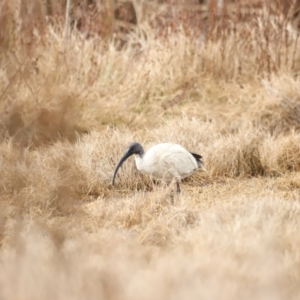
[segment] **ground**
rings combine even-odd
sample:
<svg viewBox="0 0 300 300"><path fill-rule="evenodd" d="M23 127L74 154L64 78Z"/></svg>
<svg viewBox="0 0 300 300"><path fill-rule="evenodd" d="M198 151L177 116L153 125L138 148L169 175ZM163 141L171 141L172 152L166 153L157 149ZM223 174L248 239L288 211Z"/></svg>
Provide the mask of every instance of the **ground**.
<svg viewBox="0 0 300 300"><path fill-rule="evenodd" d="M299 70L300 58L298 32L283 15L257 13L252 19L213 20L205 19L201 24L173 22L178 8L175 4L161 5L156 16L145 1L135 2L137 24L123 34L122 44L110 29L90 34L74 28L67 34L59 15L45 23L34 17L35 10L24 12L17 1L8 1L1 6L0 105L0 165L0 299L265 299L300 299L300 261L300 200L300 125ZM201 154L208 173L196 173L181 184L181 194L171 201L169 188L137 172L132 158L125 162L117 175L115 188L111 184L114 167L131 141L139 141L146 150L152 145L164 142L179 143L190 151ZM168 25L160 28L162 18Z"/></svg>

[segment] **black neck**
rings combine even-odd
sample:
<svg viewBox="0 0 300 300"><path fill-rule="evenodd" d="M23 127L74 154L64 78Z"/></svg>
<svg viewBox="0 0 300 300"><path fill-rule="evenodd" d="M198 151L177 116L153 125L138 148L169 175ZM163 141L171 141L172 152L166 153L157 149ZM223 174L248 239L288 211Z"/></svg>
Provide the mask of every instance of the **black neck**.
<svg viewBox="0 0 300 300"><path fill-rule="evenodd" d="M144 155L144 150L142 146L141 147L139 150L136 154L137 154L142 158Z"/></svg>

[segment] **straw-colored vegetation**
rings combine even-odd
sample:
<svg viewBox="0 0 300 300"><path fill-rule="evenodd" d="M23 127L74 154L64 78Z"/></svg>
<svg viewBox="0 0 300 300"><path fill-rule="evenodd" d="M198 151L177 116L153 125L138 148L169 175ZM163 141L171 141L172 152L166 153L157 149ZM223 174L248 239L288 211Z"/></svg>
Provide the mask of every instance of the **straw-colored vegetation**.
<svg viewBox="0 0 300 300"><path fill-rule="evenodd" d="M298 1L228 1L197 1L159 3L133 0L135 13L111 1L71 1L70 11L66 13L67 1L7 0L0 3L0 246L0 299L210 299L300 299L300 81L299 77L300 57L297 21ZM114 167L128 144L138 140L146 149L157 142L177 142L193 152L202 154L208 174L195 174L183 183L181 194L172 205L168 189L136 171L133 160L125 163L118 175L115 188L110 185Z"/></svg>

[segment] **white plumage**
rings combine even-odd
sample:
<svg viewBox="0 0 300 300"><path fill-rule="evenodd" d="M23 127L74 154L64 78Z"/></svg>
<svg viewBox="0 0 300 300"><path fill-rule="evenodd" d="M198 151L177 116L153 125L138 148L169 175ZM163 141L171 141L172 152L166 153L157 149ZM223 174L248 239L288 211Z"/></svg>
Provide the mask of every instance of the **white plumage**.
<svg viewBox="0 0 300 300"><path fill-rule="evenodd" d="M178 144L166 143L158 144L152 147L145 153L143 148L139 143L133 142L128 148L119 162L114 172L112 184L114 185L115 178L118 170L126 159L134 153L136 165L138 170L157 179L160 179L166 183L170 183L175 179L177 186L177 192L180 192L180 188L179 184L181 180L189 176L196 171L199 170L205 171L201 156L197 154L191 153Z"/></svg>

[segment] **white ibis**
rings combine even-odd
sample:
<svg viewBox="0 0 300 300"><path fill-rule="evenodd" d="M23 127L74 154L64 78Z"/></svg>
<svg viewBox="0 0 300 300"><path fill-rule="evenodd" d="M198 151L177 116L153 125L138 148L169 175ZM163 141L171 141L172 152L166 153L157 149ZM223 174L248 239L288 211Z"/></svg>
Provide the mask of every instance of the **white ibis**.
<svg viewBox="0 0 300 300"><path fill-rule="evenodd" d="M155 178L160 179L166 183L170 183L175 180L177 187L177 192L180 193L180 184L181 180L189 176L197 170L206 171L203 164L201 155L189 152L180 145L171 143L163 143L153 146L145 153L143 148L138 142L132 142L129 146L120 160L116 167L113 175L112 184L114 187L115 180L118 170L126 160L129 157L134 154L135 156L135 162L138 170Z"/></svg>

